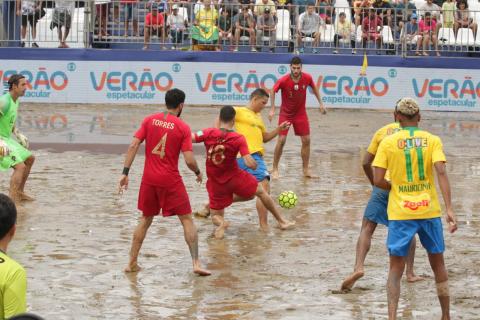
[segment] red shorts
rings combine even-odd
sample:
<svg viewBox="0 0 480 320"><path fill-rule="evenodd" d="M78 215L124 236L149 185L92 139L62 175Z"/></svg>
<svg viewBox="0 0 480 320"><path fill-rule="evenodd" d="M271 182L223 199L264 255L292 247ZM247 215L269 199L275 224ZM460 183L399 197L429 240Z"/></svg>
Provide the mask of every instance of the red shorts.
<svg viewBox="0 0 480 320"><path fill-rule="evenodd" d="M209 178L206 185L209 196L209 205L211 209L217 210L221 210L231 205L233 201L233 195L235 194L246 199L254 197L257 189L258 183L255 177L246 171L238 169L237 173L228 182L221 184Z"/></svg>
<svg viewBox="0 0 480 320"><path fill-rule="evenodd" d="M182 180L173 185L166 187L160 187L141 183L138 200L138 209L143 212L143 216L155 216L159 214L161 209L163 217L178 215L184 215L189 214L192 212L187 192Z"/></svg>
<svg viewBox="0 0 480 320"><path fill-rule="evenodd" d="M295 135L300 136L306 136L310 134L310 130L308 117L306 113L302 114L293 116L293 117L280 114L278 123L279 125L283 122L285 121L289 121L293 127ZM287 135L289 130L289 129L281 131L280 131L279 135Z"/></svg>

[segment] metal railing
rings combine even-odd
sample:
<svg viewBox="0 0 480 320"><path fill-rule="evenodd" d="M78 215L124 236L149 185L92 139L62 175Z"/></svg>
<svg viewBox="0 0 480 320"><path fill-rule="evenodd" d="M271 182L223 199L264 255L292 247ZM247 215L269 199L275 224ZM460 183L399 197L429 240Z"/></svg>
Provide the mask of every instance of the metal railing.
<svg viewBox="0 0 480 320"><path fill-rule="evenodd" d="M146 49L262 51L309 53L350 53L386 54L407 56L418 55L457 55L478 54L480 49L480 35L477 31L477 25L480 20L480 2L470 2L470 8L457 7L456 11L417 8L412 2L402 6L390 7L382 3L383 8L349 7L346 0L337 0L333 6L326 0L316 7L298 6L241 5L237 2L225 1L219 4L215 3L206 8L207 0L201 3L181 2L120 0L72 1L69 9L57 8L54 1L34 1L44 6L34 8L33 13L22 7L19 14L16 0L4 0L0 9L3 30L0 30L0 45L19 46L23 43L27 46L51 47L64 44L79 47L142 48ZM59 20L64 27L71 20L68 36L64 42L57 30ZM263 13L267 7L271 13ZM56 30L51 30L50 26L57 26Z"/></svg>

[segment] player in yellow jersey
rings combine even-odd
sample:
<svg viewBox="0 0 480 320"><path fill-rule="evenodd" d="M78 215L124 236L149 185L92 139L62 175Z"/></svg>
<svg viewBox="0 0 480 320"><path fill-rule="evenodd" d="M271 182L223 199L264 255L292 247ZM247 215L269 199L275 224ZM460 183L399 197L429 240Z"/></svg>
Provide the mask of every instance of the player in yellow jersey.
<svg viewBox="0 0 480 320"><path fill-rule="evenodd" d="M446 170L446 160L440 138L418 128L420 117L419 107L416 101L410 98L403 98L397 103L396 114L401 126L402 130L382 140L373 163L374 171L374 182L375 186L389 191L388 214L389 223L387 241L387 246L390 256L390 266L387 285L388 312L390 320L397 319L397 310L400 293L400 283L405 266L405 260L412 240L417 233L421 242L427 251L431 267L434 274L439 299L442 311L442 320L450 320L449 309L450 302L447 271L444 262L443 253L445 249L441 217L441 211L436 190L434 172L435 171L445 204L449 231L453 233L457 230L456 218L452 208L450 187ZM390 181L384 178L387 170L390 174Z"/></svg>
<svg viewBox="0 0 480 320"><path fill-rule="evenodd" d="M18 314L26 312L26 273L23 267L6 254L8 246L14 236L16 229L16 223L17 213L15 205L12 200L3 194L0 194L0 318L1 320L10 318Z"/></svg>
<svg viewBox="0 0 480 320"><path fill-rule="evenodd" d="M350 291L357 280L364 276L364 265L366 257L370 248L372 238L378 224L388 225L387 209L389 192L373 185L373 170L371 166L377 152L380 142L386 137L397 132L401 129L398 122L393 122L377 130L372 139L363 160L363 168L366 175L372 185L372 192L369 200L364 212L360 234L357 241L356 250L356 256L354 270L349 276L344 279L341 286L341 291L345 292ZM413 269L416 241L413 237L407 260L407 267L406 269L407 281L412 282L422 280L422 278L415 275Z"/></svg>

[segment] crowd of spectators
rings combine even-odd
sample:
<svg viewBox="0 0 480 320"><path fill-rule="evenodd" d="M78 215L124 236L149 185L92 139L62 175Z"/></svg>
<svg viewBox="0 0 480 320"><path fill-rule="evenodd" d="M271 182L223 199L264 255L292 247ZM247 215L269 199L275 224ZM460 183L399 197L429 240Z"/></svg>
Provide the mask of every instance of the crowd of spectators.
<svg viewBox="0 0 480 320"><path fill-rule="evenodd" d="M144 37L144 49L148 49L152 35L157 36L163 48L169 43L172 49L179 49L189 35L194 49L223 50L228 47L237 52L240 44L250 46L250 51L257 51L266 46L270 52L274 52L279 41L287 42L290 50L295 47L298 53L302 53L307 42L312 48L312 52L316 53L324 40L326 29L333 33L328 41L335 54L343 43L355 53L358 47L374 46L378 49L384 47L384 29L388 28L397 43L405 43L412 47L417 55L427 55L431 47L439 55L438 47L444 40L439 34L440 28L451 28L455 36L460 28L470 28L475 38L477 31L477 24L469 10L467 0L427 0L423 2L406 0L209 0L199 0L195 2L185 2L169 0L96 0L96 39L101 41L109 38L115 25L122 26L123 32L122 37ZM17 15L21 15L22 23L22 47L29 27L31 32L32 47L38 47L36 23L43 15L42 0L17 0ZM67 47L66 40L70 29L72 4L76 0L54 0L55 6L51 28L57 28L61 48ZM278 10L287 11L289 22L287 26L289 34L287 41L277 39L278 28L285 28L285 23L279 25ZM345 6L337 6L335 1L345 1Z"/></svg>

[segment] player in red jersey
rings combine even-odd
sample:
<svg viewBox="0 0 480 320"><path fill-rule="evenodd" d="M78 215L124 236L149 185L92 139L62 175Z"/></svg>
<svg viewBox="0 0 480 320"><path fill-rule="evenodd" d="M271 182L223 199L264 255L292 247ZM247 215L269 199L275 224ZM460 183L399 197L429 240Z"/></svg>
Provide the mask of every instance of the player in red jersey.
<svg viewBox="0 0 480 320"><path fill-rule="evenodd" d="M141 246L154 217L162 211L163 217L178 215L184 230L184 236L191 254L194 273L203 276L211 275L209 271L201 268L198 256L198 236L192 217L190 204L188 195L178 169L179 155L182 151L187 167L196 174L198 183L202 181L202 175L199 169L192 150L191 131L188 125L179 118L183 108L185 99L185 93L178 89L173 89L166 92L165 99L167 111L151 115L144 119L139 130L135 134L133 140L128 149L124 163L124 168L119 184L119 194L128 188L128 174L141 143L146 140L144 171L138 197L138 208L143 214L134 232L130 254L130 260L125 272L135 272L140 270L137 260Z"/></svg>
<svg viewBox="0 0 480 320"><path fill-rule="evenodd" d="M269 119L271 122L275 114L275 93L282 90L282 99L278 124L286 121L290 122L294 129L295 135L300 136L302 144L301 150L301 154L303 165L303 173L305 178L312 178L309 168L310 146L310 131L309 122L306 110L306 95L308 87L312 88L313 93L319 102L321 114L326 114L326 109L321 99L320 94L312 79L311 75L302 71L302 63L300 57L293 57L290 64L291 73L280 78L273 87L271 94L271 109L269 115ZM273 179L277 179L279 176L278 166L288 134L288 129L280 131L274 153L273 169L271 175Z"/></svg>
<svg viewBox="0 0 480 320"><path fill-rule="evenodd" d="M240 154L243 158L247 167L255 169L257 164L250 153L244 136L233 131L236 113L234 108L230 106L225 106L221 109L219 118L220 124L219 128L210 128L199 131L192 135L192 140L197 143L203 142L207 150L206 169L208 179L207 184L207 188L209 196L209 204L212 221L217 228L214 233L215 238L219 239L223 238L225 230L229 224L224 218L224 209L229 206L235 201L245 201L250 200L257 196L278 221L280 229L287 229L296 223L284 219L280 213L276 208L273 200L270 196L257 181L255 177L249 173L239 168L237 161L237 154Z"/></svg>

